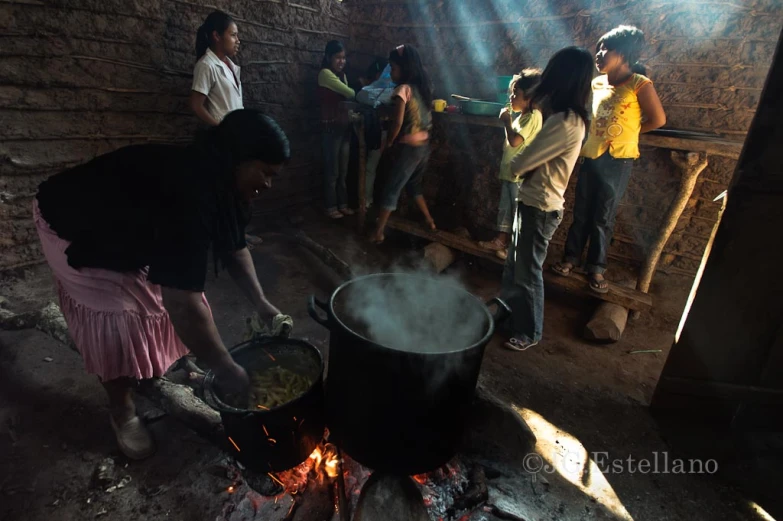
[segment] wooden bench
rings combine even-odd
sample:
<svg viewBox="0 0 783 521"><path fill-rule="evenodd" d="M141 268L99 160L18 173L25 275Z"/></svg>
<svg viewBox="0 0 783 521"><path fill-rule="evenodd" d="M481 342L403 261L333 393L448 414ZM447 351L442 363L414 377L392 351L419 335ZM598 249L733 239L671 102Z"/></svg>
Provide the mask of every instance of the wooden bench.
<svg viewBox="0 0 783 521"><path fill-rule="evenodd" d="M649 294L641 292L631 288L609 283L609 292L605 294L599 294L589 289L587 277L580 273L573 273L567 277L560 276L545 267L544 274L544 279L547 284L573 293L596 298L617 304L629 309L639 311L649 311L652 307L652 298ZM503 266L504 262L493 253L479 247L476 242L446 231L432 232L421 223L417 223L394 216L388 221L388 227L402 232L429 240L459 251Z"/></svg>

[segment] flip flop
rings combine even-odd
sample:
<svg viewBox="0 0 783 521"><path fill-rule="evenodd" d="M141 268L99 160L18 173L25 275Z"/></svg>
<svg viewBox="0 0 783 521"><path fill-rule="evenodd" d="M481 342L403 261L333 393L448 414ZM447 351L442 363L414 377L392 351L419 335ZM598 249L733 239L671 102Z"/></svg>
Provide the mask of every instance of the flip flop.
<svg viewBox="0 0 783 521"><path fill-rule="evenodd" d="M530 342L516 338L517 337L511 337L508 341L504 343L504 347L511 350L519 352L525 351L530 348L538 344L538 342Z"/></svg>
<svg viewBox="0 0 783 521"><path fill-rule="evenodd" d="M593 291L599 294L604 294L608 293L609 289L608 281L606 279L598 280L593 275L589 275L589 288Z"/></svg>
<svg viewBox="0 0 783 521"><path fill-rule="evenodd" d="M575 266L568 268L565 266L566 262L558 262L551 266L552 271L559 275L564 277L568 277L574 270Z"/></svg>
<svg viewBox="0 0 783 521"><path fill-rule="evenodd" d="M503 243L496 238L490 241L479 241L478 244L481 248L491 251L499 251L507 249L508 245Z"/></svg>

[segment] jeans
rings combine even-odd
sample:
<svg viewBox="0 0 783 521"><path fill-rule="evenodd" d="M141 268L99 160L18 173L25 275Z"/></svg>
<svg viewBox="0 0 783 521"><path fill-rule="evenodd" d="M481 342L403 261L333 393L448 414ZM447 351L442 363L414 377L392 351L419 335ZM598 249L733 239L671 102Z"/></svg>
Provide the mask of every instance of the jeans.
<svg viewBox="0 0 783 521"><path fill-rule="evenodd" d="M565 261L578 266L589 238L586 267L589 274L603 274L606 269L608 249L612 238L618 206L628 185L633 165L633 159L614 159L608 152L596 159L584 158L578 178L574 211L574 220L569 230L565 247Z"/></svg>
<svg viewBox="0 0 783 521"><path fill-rule="evenodd" d="M346 179L348 167L350 147L350 140L347 133L338 129L323 132L322 137L323 168L324 174L324 200L327 211L331 211L347 207L347 194Z"/></svg>
<svg viewBox="0 0 783 521"><path fill-rule="evenodd" d="M389 152L390 169L389 176L383 189L380 204L381 208L391 211L396 210L401 192L404 187L412 198L422 195L422 186L423 174L428 162L430 151L429 145L415 146L396 144Z"/></svg>
<svg viewBox="0 0 783 521"><path fill-rule="evenodd" d="M538 342L542 338L544 314L544 295L543 264L546 258L548 245L563 218L562 210L547 212L519 203L517 209L512 248L509 252L503 271L501 297L511 307L510 327L515 337L520 338L527 342Z"/></svg>
<svg viewBox="0 0 783 521"><path fill-rule="evenodd" d="M365 170L365 199L368 206L373 203L374 195L374 186L378 167L382 154L382 148L371 150L367 150ZM383 144L386 141L388 133L383 130L381 139Z"/></svg>
<svg viewBox="0 0 783 521"><path fill-rule="evenodd" d="M501 189L497 221L497 231L511 234L512 231L518 196L519 184L513 181L501 180Z"/></svg>

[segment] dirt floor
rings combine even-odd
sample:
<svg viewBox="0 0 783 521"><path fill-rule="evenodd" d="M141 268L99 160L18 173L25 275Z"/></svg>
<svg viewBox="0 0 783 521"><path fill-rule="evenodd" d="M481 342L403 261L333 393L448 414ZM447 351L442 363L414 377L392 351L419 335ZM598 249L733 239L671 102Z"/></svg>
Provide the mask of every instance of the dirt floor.
<svg viewBox="0 0 783 521"><path fill-rule="evenodd" d="M692 281L679 276L657 275L652 290L656 308L630 324L621 342L599 346L581 340L581 333L595 303L548 289L544 341L524 354L505 351L496 337L487 348L480 380L488 389L520 410L540 440L536 448L542 459L581 493L560 495L557 487L535 487L508 493L549 495L528 519L747 520L783 518L783 511L778 492L783 464L781 436L754 433L723 433L675 419L654 419L646 409L673 338ZM228 498L225 478L209 471L223 459L221 453L189 430L146 403L141 404L160 446L156 456L144 462L128 462L119 455L108 422L104 396L96 378L85 375L78 355L38 330L0 331L0 520L142 519L217 520ZM319 261L293 244L270 237L253 251L260 280L273 302L295 318L295 334L326 350L329 333L307 316L306 299L311 294L327 296L338 280ZM416 266L420 259L414 247L422 245L404 236L389 235L386 243L378 248L355 236L348 220L327 222L314 211L303 210L297 226L362 273ZM245 319L252 311L225 274L210 280L207 295L226 345L239 343ZM0 293L13 311L38 309L54 297L47 267L42 264L1 282ZM485 300L498 294L499 270L462 259L448 271ZM675 473L629 470L627 461L664 459L716 459L717 473ZM92 474L97 464L106 457L115 459L118 476L129 476L125 487L108 492L93 485ZM597 468L606 471L587 480L586 473ZM597 502L614 515L598 515ZM755 505L761 505L772 517L763 517ZM656 350L660 353L629 354L637 350ZM624 462L607 468L607 460Z"/></svg>

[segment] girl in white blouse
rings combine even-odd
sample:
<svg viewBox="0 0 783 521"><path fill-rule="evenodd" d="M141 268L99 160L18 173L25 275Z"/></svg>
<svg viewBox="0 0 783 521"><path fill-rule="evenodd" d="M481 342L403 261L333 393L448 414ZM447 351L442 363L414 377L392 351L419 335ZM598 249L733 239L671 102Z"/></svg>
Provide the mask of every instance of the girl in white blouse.
<svg viewBox="0 0 783 521"><path fill-rule="evenodd" d="M511 160L510 169L512 175L523 180L519 188L513 239L504 270L501 295L512 309L510 327L512 334L505 347L517 351L523 351L537 344L542 337L544 312L543 264L546 258L549 243L563 218L564 194L581 148L587 121L587 105L593 72L593 56L587 51L573 46L558 51L550 60L530 101L543 115L544 123L537 137L518 155Z"/></svg>
<svg viewBox="0 0 783 521"><path fill-rule="evenodd" d="M195 67L190 102L190 107L199 119L210 126L217 126L227 113L243 108L242 93L240 78L240 69L230 58L236 56L240 43L237 26L229 15L220 11L214 11L209 15L204 23L198 30L196 44L197 63Z"/></svg>

